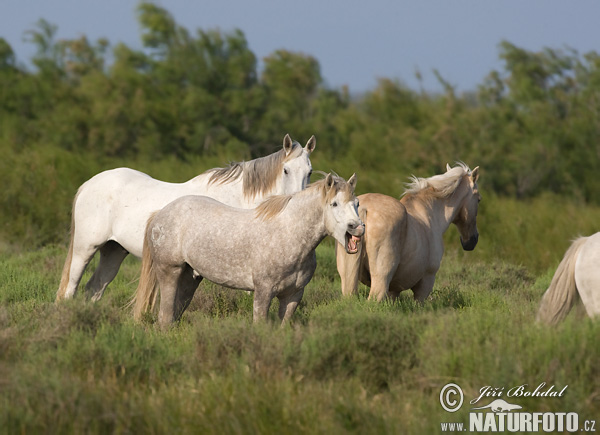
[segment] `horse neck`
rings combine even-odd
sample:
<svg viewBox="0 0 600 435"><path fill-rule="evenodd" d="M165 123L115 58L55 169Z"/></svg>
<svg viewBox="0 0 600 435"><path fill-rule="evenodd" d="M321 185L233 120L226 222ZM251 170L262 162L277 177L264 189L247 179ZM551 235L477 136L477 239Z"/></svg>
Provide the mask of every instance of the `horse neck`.
<svg viewBox="0 0 600 435"><path fill-rule="evenodd" d="M406 205L409 209L412 215L419 220L431 230L435 235L440 237L446 232L450 225L455 219L468 192L466 183L462 181L453 194L445 198L438 198L434 197L421 199L415 198Z"/></svg>
<svg viewBox="0 0 600 435"><path fill-rule="evenodd" d="M464 177L463 179L451 196L441 199L443 205L443 209L441 223L444 227L443 233L447 230L450 225L456 218L461 208L466 197L469 193L469 186Z"/></svg>
<svg viewBox="0 0 600 435"><path fill-rule="evenodd" d="M323 203L321 197L321 192L315 189L308 189L294 194L285 209L276 218L289 230L284 232L289 234L289 240L296 246L306 246L307 253L314 250L323 239L327 236L327 232L324 221Z"/></svg>

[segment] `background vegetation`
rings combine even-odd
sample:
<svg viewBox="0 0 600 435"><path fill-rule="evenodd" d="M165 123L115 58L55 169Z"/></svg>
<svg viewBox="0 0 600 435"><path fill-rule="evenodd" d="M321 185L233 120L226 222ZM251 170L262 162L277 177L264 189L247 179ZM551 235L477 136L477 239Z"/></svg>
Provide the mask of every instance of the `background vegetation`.
<svg viewBox="0 0 600 435"><path fill-rule="evenodd" d="M150 3L139 3L143 50L103 40L55 40L56 27L43 20L25 35L38 48L29 68L18 61L11 47L0 37L0 425L12 432L138 431L325 432L335 431L425 433L453 416L442 411L437 397L443 384L456 380L472 397L481 386L544 382L569 385L569 395L560 401L540 400L526 406L530 411L574 411L591 418L600 398L598 324L572 316L559 328L546 330L531 323L538 302L571 238L600 231L600 55L551 48L532 53L505 41L498 46L504 69L491 72L475 91L460 95L438 74L446 92L436 95L409 89L396 79L381 79L376 88L359 96L323 85L318 60L307 54L278 50L264 59L261 69L242 31L182 29L165 9ZM376 191L399 197L410 174L430 177L458 159L481 168L480 242L475 252L462 253L453 227L447 234L447 252L433 296L422 308L405 299L397 304L374 305L363 300L341 300L331 243L319 247L319 268L292 327L281 330L268 325L250 327L251 296L203 284L181 326L163 334L149 325L135 325L122 307L135 287L139 264L131 258L102 302L92 306L79 299L55 306L53 300L66 250L72 198L80 184L100 171L119 166L133 167L165 181L184 181L209 168L268 154L279 148L285 132L303 143L315 133L318 150L311 156L315 169L334 170L346 177L357 171L359 192Z"/></svg>
<svg viewBox="0 0 600 435"><path fill-rule="evenodd" d="M128 165L169 181L184 181L211 167L260 156L278 150L285 132L303 143L314 133L319 141L313 159L315 169L334 170L345 176L359 172L359 192L376 191L399 196L409 175L431 176L457 160L482 168L481 187L485 203L498 210L498 214L482 213L483 240L493 240L497 231L504 233L495 244L519 247L520 229L500 229L521 220L512 213L542 220L567 212L566 228L554 237L540 237L537 233L534 240L550 242L535 254L557 253L542 262L501 249L502 258L529 262L535 269L551 266L575 235L598 230L591 225L577 222L580 209L593 210L594 222L600 202L600 56L594 52L583 55L567 50L526 51L505 41L498 46L504 69L491 72L475 92L460 95L438 74L446 93L435 95L410 90L396 80L382 78L376 88L359 96L350 96L346 89L330 89L324 86L317 60L309 55L280 50L266 57L261 70L242 31L199 30L192 32L178 25L167 11L151 3L140 3L137 10L142 32L143 51L134 50L121 43L113 47L108 40L89 41L85 36L74 40L55 40L56 27L43 20L25 35L38 48L30 69L18 62L10 46L0 37L0 180L3 187L0 199L0 239L6 248L33 248L52 243L65 244L68 232L70 204L78 186L101 170ZM506 240L507 231L519 237ZM527 234L537 225L531 222Z"/></svg>

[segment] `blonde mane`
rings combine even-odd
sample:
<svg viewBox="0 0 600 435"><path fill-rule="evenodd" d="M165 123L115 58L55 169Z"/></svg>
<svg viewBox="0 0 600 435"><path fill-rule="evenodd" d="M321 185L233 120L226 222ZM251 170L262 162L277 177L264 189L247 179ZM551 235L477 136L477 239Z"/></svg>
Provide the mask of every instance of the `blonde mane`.
<svg viewBox="0 0 600 435"><path fill-rule="evenodd" d="M458 162L456 166L452 168L443 174L436 175L428 178L420 178L413 175L410 182L406 184L406 188L403 195L411 195L424 194L439 198L446 198L453 194L458 187L463 177L471 174L470 168L462 162Z"/></svg>
<svg viewBox="0 0 600 435"><path fill-rule="evenodd" d="M326 203L328 201L339 192L343 190L347 195L346 200L349 200L354 194L350 186L342 177L332 174L334 182L334 189L327 189L325 178L312 183L303 191L294 194L286 195L277 195L268 198L256 207L255 212L256 217L263 220L267 220L276 216L284 210L292 198L296 195L310 194L313 190L320 190L322 203Z"/></svg>
<svg viewBox="0 0 600 435"><path fill-rule="evenodd" d="M272 154L246 162L233 162L223 168L216 168L206 171L206 173L212 173L208 184L217 183L222 184L235 181L243 174L243 193L245 197L251 199L261 194L266 194L272 190L283 168L284 163L301 155L303 148L298 142L294 141L290 153L286 156L284 148Z"/></svg>

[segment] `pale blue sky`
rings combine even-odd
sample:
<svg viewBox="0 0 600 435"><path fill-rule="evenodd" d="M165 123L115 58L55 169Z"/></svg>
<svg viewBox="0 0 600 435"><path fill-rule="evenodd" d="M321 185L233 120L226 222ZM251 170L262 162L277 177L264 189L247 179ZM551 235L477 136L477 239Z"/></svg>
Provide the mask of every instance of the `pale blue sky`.
<svg viewBox="0 0 600 435"><path fill-rule="evenodd" d="M475 89L490 71L502 67L498 57L498 43L504 39L529 50L570 47L581 53L600 50L600 1L594 0L361 0L260 0L164 0L157 3L173 14L178 24L193 32L198 28L228 31L238 28L243 31L253 52L261 59L280 48L307 53L317 58L327 85L336 88L347 84L353 94L374 88L378 77L398 79L414 89L418 87L415 70L420 69L426 90L440 90L432 71L435 67L459 91ZM105 36L113 45L121 41L134 48L141 48L140 31L135 14L136 0L0 0L0 35L10 43L21 63L31 59L34 47L23 42L23 35L40 17L58 26L58 38L75 38L84 34L92 41Z"/></svg>

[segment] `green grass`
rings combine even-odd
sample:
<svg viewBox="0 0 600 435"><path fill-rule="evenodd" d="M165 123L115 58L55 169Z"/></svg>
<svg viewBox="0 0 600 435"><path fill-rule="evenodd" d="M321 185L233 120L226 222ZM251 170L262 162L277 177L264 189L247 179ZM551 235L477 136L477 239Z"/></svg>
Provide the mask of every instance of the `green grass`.
<svg viewBox="0 0 600 435"><path fill-rule="evenodd" d="M512 387L524 384L534 387L543 382L560 388L569 385L563 398L513 398L508 402L521 404L526 412L578 412L581 419L597 419L600 402L600 323L571 313L565 322L554 328L541 327L533 322L539 300L552 276L551 268L535 275L524 267L500 261L466 261L451 253L445 258L433 293L423 306L414 303L408 292L396 302L374 303L366 299L367 289L362 287L358 298L342 299L331 243L326 243L317 250L319 266L289 327L280 328L275 323L277 303L271 308L271 323L252 325L252 295L203 283L179 325L165 332L148 322L136 324L125 306L135 288L140 261L129 258L99 304L87 303L82 296L56 305L53 301L66 249L50 246L37 251L2 257L0 267L0 433L20 433L438 433L442 422L468 422L468 404L455 414L446 413L439 404L440 389L451 381L461 385L467 401L477 396L481 386Z"/></svg>

